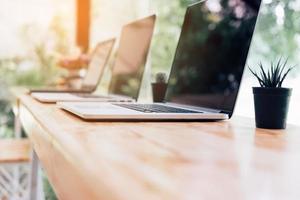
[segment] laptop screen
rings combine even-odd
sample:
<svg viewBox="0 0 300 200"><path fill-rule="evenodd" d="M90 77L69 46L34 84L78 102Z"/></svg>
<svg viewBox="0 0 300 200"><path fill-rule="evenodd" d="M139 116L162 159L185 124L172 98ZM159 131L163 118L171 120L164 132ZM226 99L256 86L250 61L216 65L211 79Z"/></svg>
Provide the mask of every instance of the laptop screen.
<svg viewBox="0 0 300 200"><path fill-rule="evenodd" d="M104 70L108 60L113 47L115 42L115 39L111 39L100 43L97 45L92 55L92 57L88 67L87 72L84 78L82 85L83 88L96 89Z"/></svg>
<svg viewBox="0 0 300 200"><path fill-rule="evenodd" d="M145 66L152 38L155 22L156 17L154 15L149 17L139 20L125 26L122 31L120 41L120 45L118 51L117 56L114 67L113 67L111 83L109 90L109 93L114 95L127 96L136 99L138 98L140 88L143 76Z"/></svg>
<svg viewBox="0 0 300 200"><path fill-rule="evenodd" d="M260 6L261 0L208 0L193 5L188 8L185 18L170 77L166 98L168 102L214 109L226 112L231 115L233 111L247 58Z"/></svg>

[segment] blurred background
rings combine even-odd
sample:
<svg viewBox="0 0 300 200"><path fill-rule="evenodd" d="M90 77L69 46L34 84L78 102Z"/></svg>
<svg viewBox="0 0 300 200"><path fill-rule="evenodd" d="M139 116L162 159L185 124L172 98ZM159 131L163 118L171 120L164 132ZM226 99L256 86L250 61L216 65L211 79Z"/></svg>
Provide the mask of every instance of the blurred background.
<svg viewBox="0 0 300 200"><path fill-rule="evenodd" d="M82 53L86 53L93 49L99 41L118 35L121 29L122 25L149 14L157 13L158 19L143 84L143 89L139 99L146 100L151 98L151 88L150 84L155 74L159 72L169 73L179 36L186 7L197 0L90 0L90 6L86 0L1 0L0 13L0 137L13 137L13 116L9 102L9 86L37 86L48 85L67 72L58 67L59 61L65 57L71 57ZM292 124L297 124L300 114L300 110L297 104L300 100L300 0L264 0L252 44L248 61L248 65L255 69L260 61L267 66L272 61L276 61L281 57L289 59L288 65L299 65L292 72L284 86L294 88L288 122ZM235 115L254 116L253 96L251 87L259 85L247 69L246 70L236 109ZM218 8L219 0L209 0L214 8ZM105 88L105 80L101 85Z"/></svg>

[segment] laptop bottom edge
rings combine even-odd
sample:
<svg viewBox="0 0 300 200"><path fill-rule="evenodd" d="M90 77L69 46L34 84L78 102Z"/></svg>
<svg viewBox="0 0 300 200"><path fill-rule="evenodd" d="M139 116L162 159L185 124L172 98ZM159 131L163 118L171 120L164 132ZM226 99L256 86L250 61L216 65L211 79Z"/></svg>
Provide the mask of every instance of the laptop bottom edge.
<svg viewBox="0 0 300 200"><path fill-rule="evenodd" d="M62 104L58 104L59 108L71 114L80 118L85 121L94 122L213 122L227 120L228 116L225 114L212 113L190 114L148 114L141 113L139 114L128 114L120 112L101 114L102 113L95 114L85 113L72 108L73 107L65 106Z"/></svg>

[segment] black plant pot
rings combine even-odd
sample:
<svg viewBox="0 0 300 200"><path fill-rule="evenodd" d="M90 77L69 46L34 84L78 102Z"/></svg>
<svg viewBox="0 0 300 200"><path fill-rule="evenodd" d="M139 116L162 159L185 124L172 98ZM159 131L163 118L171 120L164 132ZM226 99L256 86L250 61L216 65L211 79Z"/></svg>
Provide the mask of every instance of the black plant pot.
<svg viewBox="0 0 300 200"><path fill-rule="evenodd" d="M292 93L292 89L286 88L260 88L257 87L253 88L255 108L256 124L257 128L272 129L286 129L286 123L289 107L290 97Z"/></svg>
<svg viewBox="0 0 300 200"><path fill-rule="evenodd" d="M167 84L165 83L152 83L153 100L155 102L163 102L164 100L167 87Z"/></svg>

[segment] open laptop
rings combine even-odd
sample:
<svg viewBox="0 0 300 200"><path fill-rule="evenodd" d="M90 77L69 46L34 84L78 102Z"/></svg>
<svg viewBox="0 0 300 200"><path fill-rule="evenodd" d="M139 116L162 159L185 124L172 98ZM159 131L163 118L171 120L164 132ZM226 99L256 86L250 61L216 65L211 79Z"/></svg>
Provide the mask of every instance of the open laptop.
<svg viewBox="0 0 300 200"><path fill-rule="evenodd" d="M67 93L65 92L72 93L91 93L95 91L100 80L113 48L115 43L115 39L114 38L102 42L98 44L92 54L91 60L88 67L87 72L83 80L80 88L71 89L67 88L68 89L56 88L46 88L34 89L30 89L30 93Z"/></svg>
<svg viewBox="0 0 300 200"><path fill-rule="evenodd" d="M101 103L58 103L60 107L82 118L87 120L138 121L160 121L169 120L182 121L223 120L228 119L232 116L249 50L261 2L257 0L253 1L240 0L233 4L228 1L218 1L204 1L190 6L187 10L179 42L173 64L168 85L167 93L165 99L165 103L157 104Z"/></svg>
<svg viewBox="0 0 300 200"><path fill-rule="evenodd" d="M69 93L60 94L52 93L33 93L32 96L41 102L52 103L59 101L69 101L114 102L133 102L138 98L145 67L154 29L156 17L155 15L151 15L151 16L135 21L124 26L122 30L119 46L115 62L112 68L112 75L108 95L83 94Z"/></svg>

